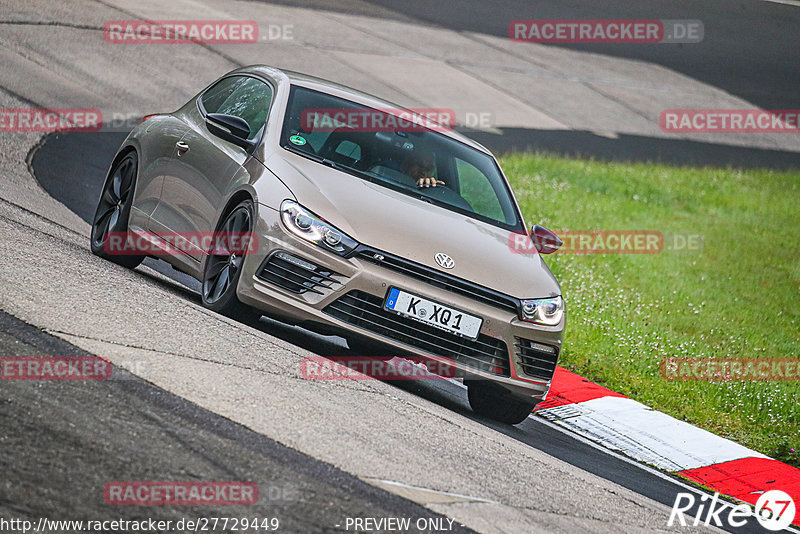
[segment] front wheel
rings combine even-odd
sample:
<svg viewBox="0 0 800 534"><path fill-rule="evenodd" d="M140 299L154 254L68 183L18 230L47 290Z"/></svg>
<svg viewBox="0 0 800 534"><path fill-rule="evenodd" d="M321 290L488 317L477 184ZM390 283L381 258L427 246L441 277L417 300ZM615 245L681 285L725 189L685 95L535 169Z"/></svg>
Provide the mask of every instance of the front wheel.
<svg viewBox="0 0 800 534"><path fill-rule="evenodd" d="M522 400L514 397L498 386L484 381L472 381L467 384L469 402L474 412L500 422L510 424L517 424L523 422L531 413L538 400Z"/></svg>
<svg viewBox="0 0 800 534"><path fill-rule="evenodd" d="M90 240L91 252L98 256L128 268L134 268L142 262L145 256L121 253L115 253L113 243L120 241L127 235L129 219L133 200L133 196L138 165L138 160L136 152L129 152L113 167L103 187L102 193L93 220ZM122 247L115 252L123 252Z"/></svg>
<svg viewBox="0 0 800 534"><path fill-rule="evenodd" d="M239 320L248 320L257 319L260 315L237 299L236 292L247 250L234 248L233 243L241 243L242 236L251 233L253 229L254 211L253 202L248 199L238 204L223 217L214 235L214 247L208 253L202 280L202 302L204 306L226 316Z"/></svg>

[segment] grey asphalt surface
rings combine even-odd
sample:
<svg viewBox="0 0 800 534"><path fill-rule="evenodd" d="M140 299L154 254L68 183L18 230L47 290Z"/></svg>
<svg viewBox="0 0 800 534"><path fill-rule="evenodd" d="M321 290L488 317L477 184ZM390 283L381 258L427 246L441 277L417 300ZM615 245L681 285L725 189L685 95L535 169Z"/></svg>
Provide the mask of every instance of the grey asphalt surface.
<svg viewBox="0 0 800 534"><path fill-rule="evenodd" d="M447 522L445 518L421 506L380 489L334 467L300 453L159 388L117 367L108 380L86 381L3 381L0 387L0 465L0 518L28 520L36 524L41 517L57 520L173 520L205 518L277 518L280 522L279 532L344 532L347 518L380 517L410 518L413 526L421 517ZM259 490L259 502L249 506L113 506L104 502L103 487L107 482L138 481L224 481L257 483ZM0 353L5 357L93 357L88 353L0 311ZM473 532L454 522L452 532ZM411 528L412 532L429 532L425 529ZM60 534L65 530L46 530Z"/></svg>
<svg viewBox="0 0 800 534"><path fill-rule="evenodd" d="M674 480L658 476L634 464L609 455L562 431L552 428L533 416L518 426L503 425L475 416L466 404L462 388L449 381L400 381L391 385L467 417L526 445L669 506L674 502L676 492L681 490ZM113 133L62 133L50 135L32 156L32 165L35 177L44 189L86 221L94 215L95 203L92 199L98 197L107 169L103 163L112 159L125 134ZM304 329L284 324L265 317L256 326L290 343L323 356L330 356L350 353L344 341L336 336L322 336ZM188 290L178 295L194 302L199 302L198 283L163 262L147 258L147 266L186 286ZM744 533L764 531L756 521L750 521L745 527L725 529L731 532ZM81 180L70 180L65 177L81 176Z"/></svg>
<svg viewBox="0 0 800 534"><path fill-rule="evenodd" d="M609 0L575 0L568 2L557 0L499 0L488 2L477 0L452 0L445 2L432 2L424 0L408 0L401 3L390 0L368 0L368 4L375 6L375 14L385 17L393 14L404 21L409 19L458 31L470 31L507 38L509 22L516 19L695 19L704 22L704 40L695 44L656 44L645 46L634 44L552 44L558 47L656 63L723 89L765 109L795 109L800 107L797 90L800 84L800 6L794 2L778 3L760 0L647 0L625 3ZM333 5L312 0L267 0L267 3L316 6L353 13L353 6L348 1Z"/></svg>

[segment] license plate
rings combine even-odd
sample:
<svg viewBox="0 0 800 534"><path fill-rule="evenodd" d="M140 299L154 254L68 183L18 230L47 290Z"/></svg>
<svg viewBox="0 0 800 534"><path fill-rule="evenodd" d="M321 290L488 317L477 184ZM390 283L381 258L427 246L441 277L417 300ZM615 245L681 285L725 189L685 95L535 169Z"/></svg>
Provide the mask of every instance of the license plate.
<svg viewBox="0 0 800 534"><path fill-rule="evenodd" d="M468 314L464 312L414 294L394 288L390 288L384 304L384 308L401 315L438 328L457 335L475 340L478 336L482 323L482 318Z"/></svg>

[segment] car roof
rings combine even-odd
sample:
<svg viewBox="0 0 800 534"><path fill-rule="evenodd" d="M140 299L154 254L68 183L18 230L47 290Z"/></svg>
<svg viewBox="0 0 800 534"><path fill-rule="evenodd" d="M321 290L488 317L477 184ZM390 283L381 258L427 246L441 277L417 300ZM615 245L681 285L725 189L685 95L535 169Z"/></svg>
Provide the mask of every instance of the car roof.
<svg viewBox="0 0 800 534"><path fill-rule="evenodd" d="M272 78L280 77L285 79L289 84L305 87L327 93L371 107L382 109L394 109L412 112L414 111L371 94L325 79L299 72L262 65L253 65L236 71L265 75ZM461 142L490 155L490 151L475 141L453 130L441 129L436 132Z"/></svg>

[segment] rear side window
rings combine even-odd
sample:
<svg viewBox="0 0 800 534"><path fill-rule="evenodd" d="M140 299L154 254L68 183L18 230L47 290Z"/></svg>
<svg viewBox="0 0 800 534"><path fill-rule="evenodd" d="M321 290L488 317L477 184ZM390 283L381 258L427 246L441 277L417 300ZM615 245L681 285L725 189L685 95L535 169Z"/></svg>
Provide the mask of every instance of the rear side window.
<svg viewBox="0 0 800 534"><path fill-rule="evenodd" d="M201 102L206 113L219 113L237 116L245 120L250 127L250 134L249 139L255 139L263 128L266 121L272 97L272 90L270 86L255 78L243 76L234 76L221 80L202 95Z"/></svg>

